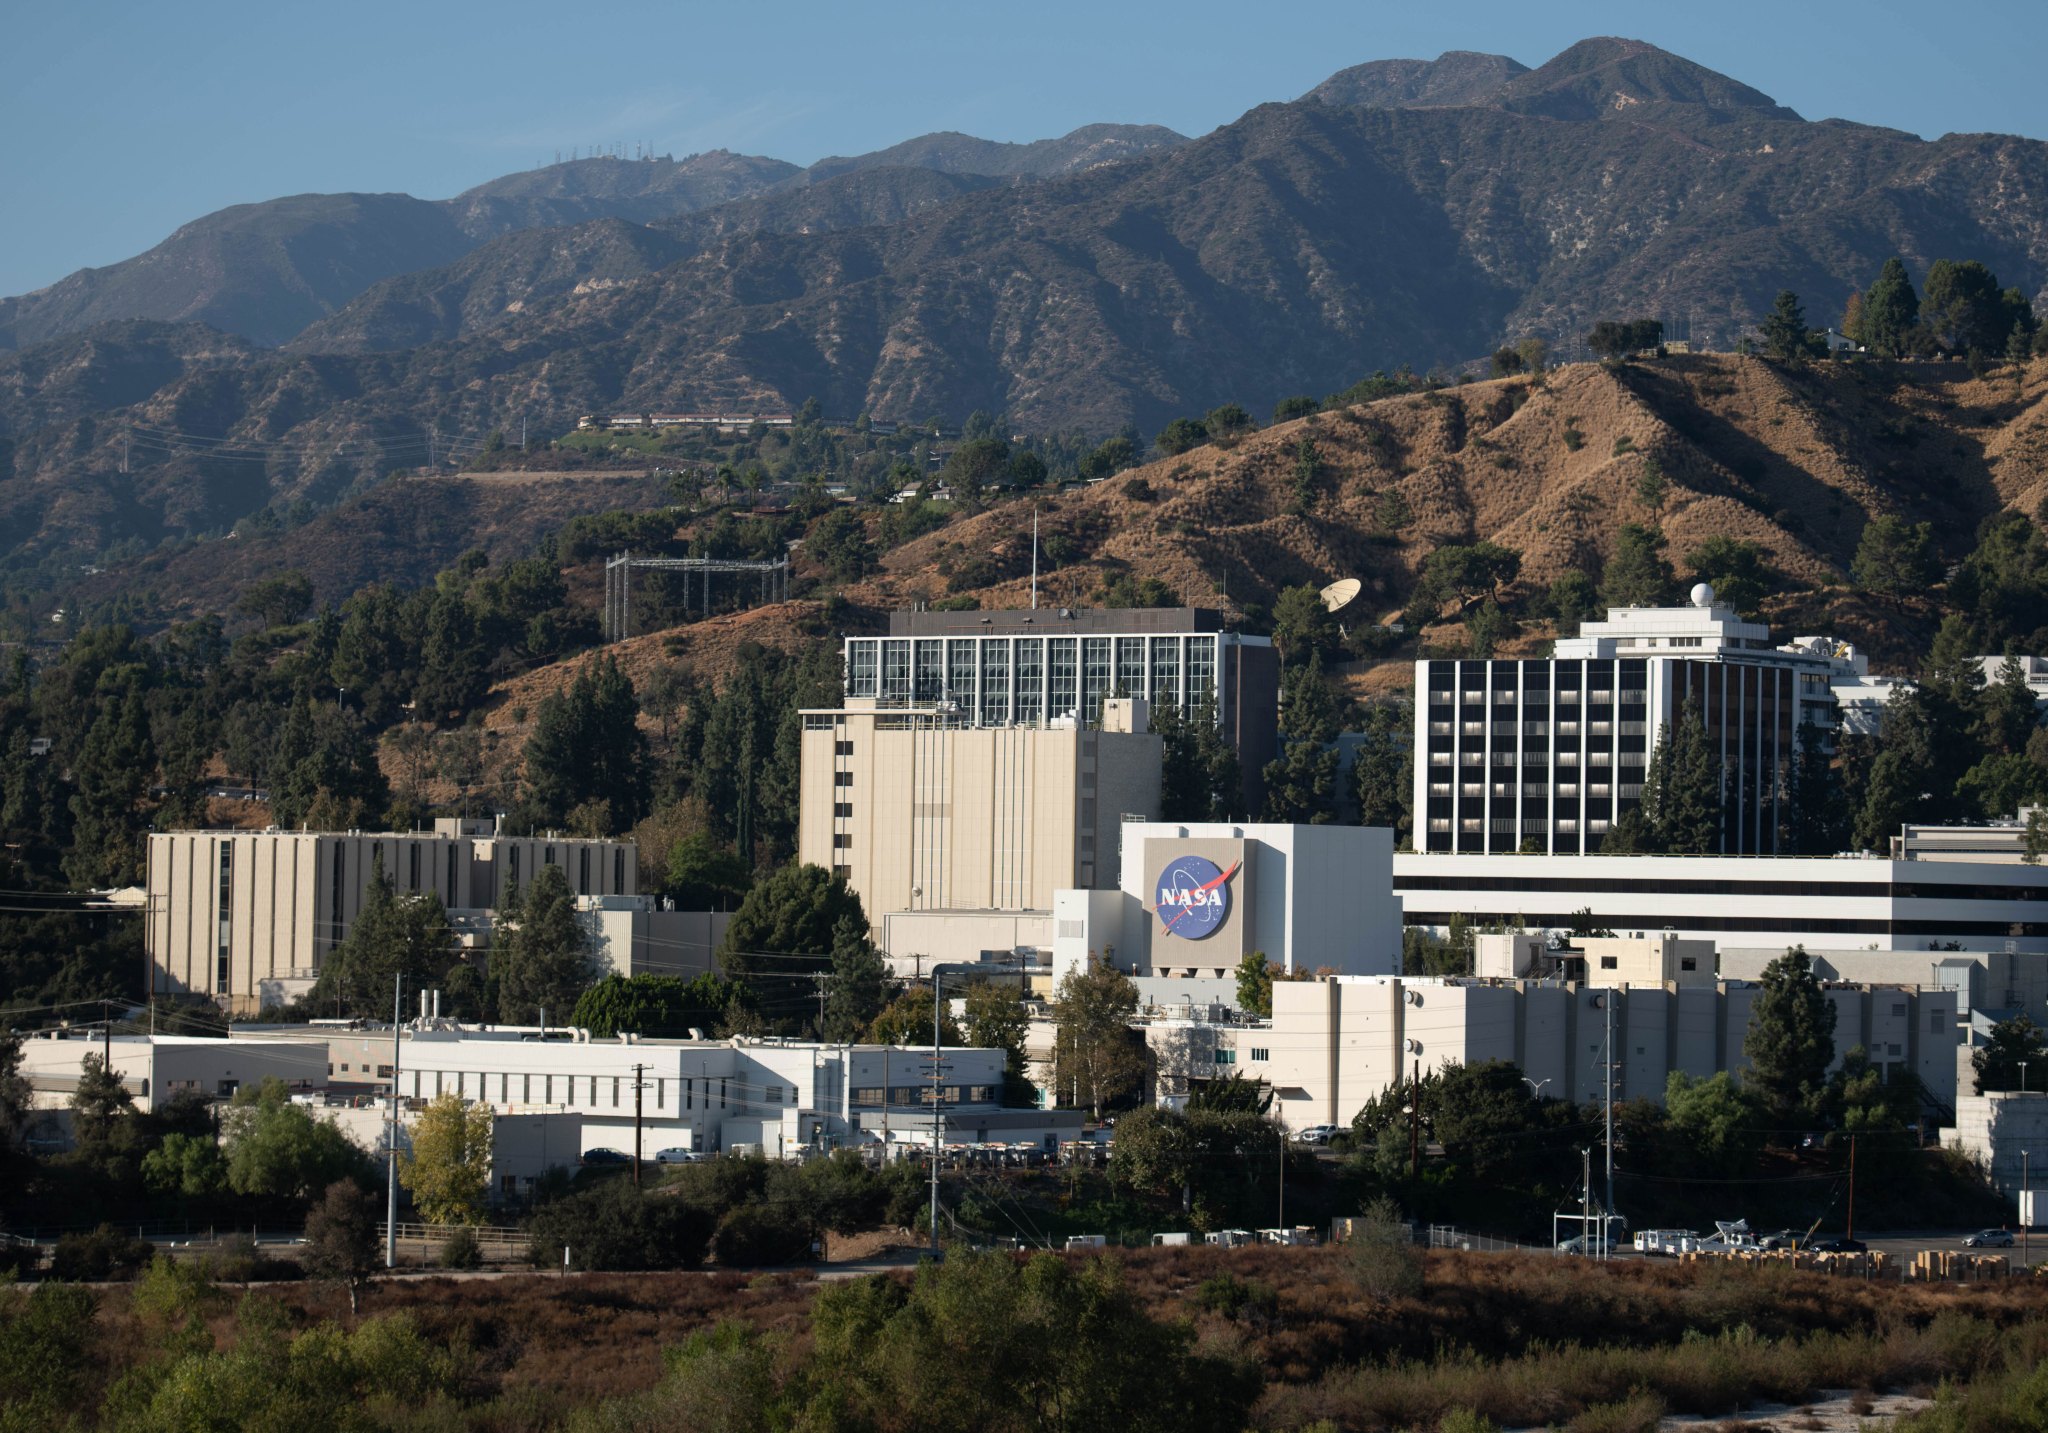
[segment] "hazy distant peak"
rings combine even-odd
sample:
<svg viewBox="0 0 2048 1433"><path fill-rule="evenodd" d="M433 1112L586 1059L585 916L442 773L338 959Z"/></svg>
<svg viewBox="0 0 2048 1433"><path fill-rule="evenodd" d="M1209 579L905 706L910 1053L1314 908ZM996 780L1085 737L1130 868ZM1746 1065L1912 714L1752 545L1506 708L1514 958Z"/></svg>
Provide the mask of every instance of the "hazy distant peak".
<svg viewBox="0 0 2048 1433"><path fill-rule="evenodd" d="M1507 56L1472 51L1447 51L1435 60L1391 59L1366 62L1337 72L1302 97L1339 107L1372 108L1464 107L1492 103L1511 80L1528 72L1528 67Z"/></svg>
<svg viewBox="0 0 2048 1433"><path fill-rule="evenodd" d="M811 166L807 174L813 182L861 168L926 168L948 173L1043 178L1083 170L1188 143L1187 138L1164 126L1100 123L1083 126L1057 138L1024 143L999 142L951 131L926 134L865 155L828 157Z"/></svg>
<svg viewBox="0 0 2048 1433"><path fill-rule="evenodd" d="M1801 116L1756 89L1646 42L1618 37L1594 37L1574 44L1540 67L1517 77L1504 88L1499 101L1508 109L1566 119L1594 119L1626 112L1638 105L1650 103L1688 104L1716 110L1756 112L1771 118L1798 120Z"/></svg>

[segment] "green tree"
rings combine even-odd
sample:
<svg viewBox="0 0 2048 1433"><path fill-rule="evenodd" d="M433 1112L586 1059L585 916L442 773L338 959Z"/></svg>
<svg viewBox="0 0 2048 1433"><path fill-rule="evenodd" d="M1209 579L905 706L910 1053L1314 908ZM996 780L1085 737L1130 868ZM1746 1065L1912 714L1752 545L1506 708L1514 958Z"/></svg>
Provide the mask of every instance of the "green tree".
<svg viewBox="0 0 2048 1433"><path fill-rule="evenodd" d="M158 763L141 687L130 686L123 697L101 703L72 766L73 847L64 862L73 879L88 886L120 886L138 883L142 868L143 802Z"/></svg>
<svg viewBox="0 0 2048 1433"><path fill-rule="evenodd" d="M873 945L865 917L847 912L834 925L822 1038L835 1041L857 1040L887 1005L895 988L887 963Z"/></svg>
<svg viewBox="0 0 2048 1433"><path fill-rule="evenodd" d="M1706 1178L1741 1179L1753 1173L1764 1142L1761 1134L1767 1114L1754 1096L1739 1086L1725 1070L1704 1078L1673 1070L1666 1080L1665 1112L1688 1170Z"/></svg>
<svg viewBox="0 0 2048 1433"><path fill-rule="evenodd" d="M483 1220L491 1179L494 1115L489 1104L468 1101L453 1091L445 1091L430 1102L410 1126L408 1147L399 1149L398 1178L427 1222L435 1225L478 1224Z"/></svg>
<svg viewBox="0 0 2048 1433"><path fill-rule="evenodd" d="M1129 435L1118 435L1106 440L1091 452L1081 465L1083 476L1090 479L1105 479L1135 465L1137 456L1135 443Z"/></svg>
<svg viewBox="0 0 2048 1433"><path fill-rule="evenodd" d="M329 1184L322 1197L308 1212L302 1260L313 1277L342 1285L348 1293L351 1315L359 1313L359 1299L379 1264L379 1233L380 1211L375 1196L352 1179Z"/></svg>
<svg viewBox="0 0 2048 1433"><path fill-rule="evenodd" d="M567 1265L580 1270L648 1270L696 1268L703 1263L715 1219L700 1204L665 1190L642 1192L626 1179L608 1179L591 1188L549 1201L536 1210L528 1226L530 1259L537 1267L560 1269Z"/></svg>
<svg viewBox="0 0 2048 1433"><path fill-rule="evenodd" d="M743 901L752 883L752 870L740 856L701 831L682 838L671 847L663 868L661 892L672 900L676 909L690 911L722 911L734 909Z"/></svg>
<svg viewBox="0 0 2048 1433"><path fill-rule="evenodd" d="M1786 803L1785 844L1790 853L1805 855L1832 855L1844 849L1849 837L1849 813L1841 778L1830 758L1821 731L1809 720L1803 720L1796 734L1796 754L1792 764Z"/></svg>
<svg viewBox="0 0 2048 1433"><path fill-rule="evenodd" d="M1767 964L1742 1047L1749 1063L1742 1085L1761 1100L1780 1130L1814 1117L1826 1087L1828 1068L1833 1061L1837 1012L1820 987L1804 947L1796 947Z"/></svg>
<svg viewBox="0 0 2048 1433"><path fill-rule="evenodd" d="M300 621L314 601L313 584L301 570L292 569L261 580L247 589L237 603L237 609L259 620L266 629L288 626Z"/></svg>
<svg viewBox="0 0 2048 1433"><path fill-rule="evenodd" d="M913 987L901 992L878 1014L868 1028L865 1037L867 1043L911 1047L930 1047L933 1033L934 998L929 988ZM962 1046L964 1041L961 1031L949 1008L940 1009L939 1037L941 1046Z"/></svg>
<svg viewBox="0 0 2048 1433"><path fill-rule="evenodd" d="M1660 554L1666 540L1660 532L1634 524L1624 524L1616 533L1614 551L1606 563L1599 589L1601 601L1608 607L1657 606L1668 601L1675 583L1672 567Z"/></svg>
<svg viewBox="0 0 2048 1433"><path fill-rule="evenodd" d="M1272 417L1273 423L1278 424L1313 415L1321 411L1321 401L1308 395L1298 395L1280 400L1275 405Z"/></svg>
<svg viewBox="0 0 2048 1433"><path fill-rule="evenodd" d="M96 1160L111 1152L123 1128L132 1124L136 1117L133 1098L120 1075L110 1070L101 1055L89 1053L82 1058L79 1078L70 1102L73 1118L74 1142L82 1158Z"/></svg>
<svg viewBox="0 0 2048 1433"><path fill-rule="evenodd" d="M450 965L455 941L438 893L396 895L379 857L374 861L372 875L361 906L344 939L323 966L311 1000L315 1008L336 1010L354 1016L377 1016L388 1010L396 978L403 976L407 989L420 990L436 982Z"/></svg>
<svg viewBox="0 0 2048 1433"><path fill-rule="evenodd" d="M844 926L866 939L872 934L858 896L848 887L844 878L817 866L791 862L773 872L750 890L733 917L719 951L720 967L728 978L744 985L764 970L821 974L830 969L830 958Z"/></svg>
<svg viewBox="0 0 2048 1433"><path fill-rule="evenodd" d="M1521 552L1486 541L1470 544L1447 544L1436 549L1425 559L1409 604L1410 625L1418 627L1438 618L1445 601L1454 599L1460 612L1466 611L1489 597L1497 601L1520 574Z"/></svg>
<svg viewBox="0 0 2048 1433"><path fill-rule="evenodd" d="M1853 580L1864 590L1897 603L1903 596L1923 593L1938 574L1930 523L1912 523L1890 514L1877 516L1865 525L1850 567Z"/></svg>
<svg viewBox="0 0 2048 1433"><path fill-rule="evenodd" d="M1696 694L1688 694L1676 718L1663 728L1645 776L1642 811L1653 832L1654 849L1674 854L1709 854L1719 850L1722 808L1722 774L1719 760L1707 741L1702 705Z"/></svg>
<svg viewBox="0 0 2048 1433"><path fill-rule="evenodd" d="M451 591L438 594L427 608L425 629L421 646L418 679L413 691L415 715L422 720L440 722L465 714L478 705L489 691L488 658L479 624L464 594Z"/></svg>
<svg viewBox="0 0 2048 1433"><path fill-rule="evenodd" d="M554 1010L566 1015L592 980L589 933L577 918L575 896L561 867L546 864L512 901L501 907L489 957L492 977L497 981L499 1017L508 1020L538 1020L543 1010Z"/></svg>
<svg viewBox="0 0 2048 1433"><path fill-rule="evenodd" d="M875 568L877 558L864 521L850 509L836 508L820 516L803 539L805 556L821 563L833 578L841 582L856 582Z"/></svg>
<svg viewBox="0 0 2048 1433"><path fill-rule="evenodd" d="M1662 512L1669 498L1670 485L1659 461L1653 456L1646 456L1634 488L1635 497L1650 512L1653 529L1660 523Z"/></svg>
<svg viewBox="0 0 2048 1433"><path fill-rule="evenodd" d="M964 1042L972 1048L1002 1049L1005 1053L1005 1104L1035 1104L1034 1092L1026 1078L1025 1039L1030 1021L1029 1013L1015 990L999 980L977 980L967 985L961 1024Z"/></svg>
<svg viewBox="0 0 2048 1433"><path fill-rule="evenodd" d="M1284 588L1276 598L1273 610L1273 639L1284 665L1291 667L1305 663L1314 655L1330 660L1339 649L1342 639L1335 621L1317 588L1310 584Z"/></svg>
<svg viewBox="0 0 2048 1433"><path fill-rule="evenodd" d="M153 1194L200 1199L217 1193L227 1185L227 1165L217 1141L211 1134L192 1134L173 1132L143 1158L141 1170L145 1185Z"/></svg>
<svg viewBox="0 0 2048 1433"><path fill-rule="evenodd" d="M970 1254L923 1266L908 1286L880 1278L842 1283L820 1294L812 1321L816 1368L831 1371L829 1380L813 1379L818 1427L843 1418L849 1427L916 1427L928 1433L959 1433L1013 1427L1126 1430L1130 1433L1226 1433L1246 1426L1261 1383L1253 1366L1240 1356L1199 1346L1192 1325L1155 1319L1123 1285L1119 1268L1108 1260L1073 1262L1045 1254L1020 1263L1005 1254ZM686 1357L669 1377L689 1394L661 1405L665 1425L708 1429L729 1388L754 1387L744 1406L773 1406L776 1399L735 1371L696 1375Z"/></svg>
<svg viewBox="0 0 2048 1433"><path fill-rule="evenodd" d="M1802 306L1796 294L1789 290L1780 290L1770 310L1758 326L1764 350L1771 357L1782 362L1795 361L1808 355L1811 332L1806 323Z"/></svg>
<svg viewBox="0 0 2048 1433"><path fill-rule="evenodd" d="M1058 985L1053 1004L1055 1031L1054 1069L1056 1074L1055 1103L1066 1107L1083 1103L1098 1120L1104 1110L1136 1094L1146 1070L1144 1048L1128 1024L1137 1007L1137 989L1129 977L1105 962L1092 962L1087 970L1071 969Z"/></svg>
<svg viewBox="0 0 2048 1433"><path fill-rule="evenodd" d="M1413 704L1406 697L1374 702L1365 708L1360 741L1353 753L1352 782L1361 825L1392 829L1396 849L1406 849L1412 844L1413 810Z"/></svg>
<svg viewBox="0 0 2048 1433"><path fill-rule="evenodd" d="M1716 534L1693 548L1686 554L1686 561L1695 579L1712 584L1717 599L1746 618L1754 619L1771 585L1771 575L1765 564L1762 548L1756 543Z"/></svg>
<svg viewBox="0 0 2048 1433"><path fill-rule="evenodd" d="M1981 261L1938 259L1928 268L1919 315L1925 328L1950 353L2001 351L2014 325L2032 320L2031 307L2022 297L2017 305L2010 305L1995 276Z"/></svg>
<svg viewBox="0 0 2048 1433"><path fill-rule="evenodd" d="M1887 260L1858 307L1856 330L1847 335L1880 356L1894 358L1904 356L1911 347L1913 333L1919 321L1919 301L1903 263L1898 257Z"/></svg>
<svg viewBox="0 0 2048 1433"><path fill-rule="evenodd" d="M1467 639L1467 653L1473 660L1486 660L1495 656L1501 643L1520 633L1520 624L1492 598L1486 598L1480 606L1467 613L1464 622Z"/></svg>
<svg viewBox="0 0 2048 1433"><path fill-rule="evenodd" d="M579 995L569 1022L599 1038L610 1038L624 1031L655 1038L683 1038L691 1028L712 1029L725 1019L735 997L731 985L708 970L687 981L675 976L643 974L630 977L610 973Z"/></svg>
<svg viewBox="0 0 2048 1433"><path fill-rule="evenodd" d="M303 1201L343 1179L356 1178L368 1184L372 1178L368 1156L332 1122L316 1118L309 1109L291 1102L288 1087L279 1079L266 1078L259 1084L238 1089L223 1122L228 1185L235 1193L274 1200Z"/></svg>
<svg viewBox="0 0 2048 1433"><path fill-rule="evenodd" d="M2048 1037L2028 1015L2021 1013L1994 1024L1984 1045L1971 1053L1974 1093L1980 1095L1997 1092L2018 1091L2021 1087L2021 1062L2027 1065L2027 1088L2035 1090L2048 1090ZM2037 1063L2042 1067L2039 1074L2033 1072Z"/></svg>
<svg viewBox="0 0 2048 1433"><path fill-rule="evenodd" d="M1340 755L1333 743L1337 734L1337 708L1335 696L1324 677L1320 656L1312 655L1306 665L1295 669L1284 678L1280 720L1282 756L1265 767L1266 801L1263 820L1326 825L1335 819L1335 795Z"/></svg>
<svg viewBox="0 0 2048 1433"><path fill-rule="evenodd" d="M1548 605L1556 620L1558 633L1564 635L1576 631L1580 624L1598 614L1600 610L1598 589L1592 578L1582 571L1572 570L1564 573L1552 582L1548 594Z"/></svg>
<svg viewBox="0 0 2048 1433"><path fill-rule="evenodd" d="M1662 344L1663 324L1653 319L1637 319L1628 321L1598 320L1584 338L1588 347L1600 358L1611 361L1621 360L1639 351L1658 348Z"/></svg>
<svg viewBox="0 0 2048 1433"><path fill-rule="evenodd" d="M1263 951L1250 951L1241 958L1235 972L1238 1009L1242 1014L1264 1018L1271 1017L1274 968Z"/></svg>
<svg viewBox="0 0 2048 1433"><path fill-rule="evenodd" d="M604 803L617 830L636 822L646 805L645 737L638 725L639 709L632 685L609 655L583 666L567 691L543 700L525 750L526 788L520 818L531 829L565 827L571 811L595 803Z"/></svg>
<svg viewBox="0 0 2048 1433"><path fill-rule="evenodd" d="M32 1086L21 1072L23 1049L21 1034L11 1031L0 1031L0 1166L19 1138L31 1106Z"/></svg>
<svg viewBox="0 0 2048 1433"><path fill-rule="evenodd" d="M1171 421L1155 438L1155 445L1162 454L1168 457L1178 456L1208 441L1211 435L1203 421L1198 418L1181 417Z"/></svg>
<svg viewBox="0 0 2048 1433"><path fill-rule="evenodd" d="M1210 411L1203 421L1207 432L1220 437L1237 436L1253 430L1256 426L1249 413L1240 404L1226 403Z"/></svg>
<svg viewBox="0 0 2048 1433"><path fill-rule="evenodd" d="M1296 445L1293 478L1293 508L1296 513L1306 515L1314 510L1322 496L1324 466L1318 446L1312 438L1303 436Z"/></svg>

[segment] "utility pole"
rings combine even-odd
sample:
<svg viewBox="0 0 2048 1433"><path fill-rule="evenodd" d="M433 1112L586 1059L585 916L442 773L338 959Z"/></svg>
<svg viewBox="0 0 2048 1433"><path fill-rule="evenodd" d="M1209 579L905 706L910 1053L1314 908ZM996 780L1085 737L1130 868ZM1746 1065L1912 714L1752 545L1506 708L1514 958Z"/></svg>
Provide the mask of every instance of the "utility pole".
<svg viewBox="0 0 2048 1433"><path fill-rule="evenodd" d="M112 1074L111 1065L111 1002L103 999L101 1003L103 1008L103 1067L108 1076Z"/></svg>
<svg viewBox="0 0 2048 1433"><path fill-rule="evenodd" d="M1613 1170L1613 1079L1614 1071L1613 1022L1614 990L1610 988L1602 999L1606 1017L1605 1148L1606 1203L1601 1231L1601 1250L1603 1259L1609 1256L1609 1232L1614 1211Z"/></svg>
<svg viewBox="0 0 2048 1433"><path fill-rule="evenodd" d="M939 1239L939 1156L942 1134L941 1080L940 1051L941 1047L942 975L936 964L933 975L934 1006L932 1072L933 1096L931 1130L932 1136L930 1210L931 1255L936 1262L942 1257Z"/></svg>
<svg viewBox="0 0 2048 1433"><path fill-rule="evenodd" d="M1285 1184L1285 1164L1288 1140L1287 1132L1283 1124L1280 1129L1279 1152L1278 1204L1276 1216L1276 1227L1284 1230L1286 1226L1284 1210Z"/></svg>
<svg viewBox="0 0 2048 1433"><path fill-rule="evenodd" d="M2031 1208L2023 1208L2022 1213L2021 1226L2022 1269L2031 1269L2029 1246L2029 1240ZM2028 1150L2022 1149L2022 1165L2021 1204L2030 1206L2031 1202L2028 1196Z"/></svg>
<svg viewBox="0 0 2048 1433"><path fill-rule="evenodd" d="M1850 1137L1849 1152L1849 1177L1846 1218L1846 1238L1854 1240L1854 1209L1856 1146L1857 1138L1853 1133Z"/></svg>
<svg viewBox="0 0 2048 1433"><path fill-rule="evenodd" d="M636 1063L634 1067L635 1129L634 1183L637 1190L642 1186L642 1142L644 1095L644 1083L642 1079L644 1064Z"/></svg>
<svg viewBox="0 0 2048 1433"><path fill-rule="evenodd" d="M399 1075L401 1052L402 990L403 978L402 973L394 977L393 1051L389 1129L387 1143L387 1212L386 1269L396 1268L397 1144L399 1101Z"/></svg>

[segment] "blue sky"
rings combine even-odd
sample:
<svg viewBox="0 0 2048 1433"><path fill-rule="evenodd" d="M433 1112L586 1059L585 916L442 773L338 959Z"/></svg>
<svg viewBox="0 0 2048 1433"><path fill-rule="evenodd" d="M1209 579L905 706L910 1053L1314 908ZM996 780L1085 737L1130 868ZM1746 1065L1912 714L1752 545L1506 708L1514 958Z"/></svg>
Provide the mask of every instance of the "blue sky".
<svg viewBox="0 0 2048 1433"><path fill-rule="evenodd" d="M1117 3L853 3L572 5L413 3L72 4L20 0L0 26L14 61L0 99L0 189L11 221L0 227L0 294L17 293L147 249L183 222L226 205L304 191L402 191L434 199L582 145L646 142L676 156L718 146L806 163L948 128L1006 140L1039 139L1094 121L1154 122L1199 135L1265 101L1292 99L1333 71L1364 60L1485 49L1537 65L1579 37L1613 33L1647 40L1756 86L1810 118L1837 116L1928 134L1994 130L2048 138L2048 92L2039 81L2048 5L1967 0L1907 5L1896 0L1717 0L1713 3L1324 3Z"/></svg>

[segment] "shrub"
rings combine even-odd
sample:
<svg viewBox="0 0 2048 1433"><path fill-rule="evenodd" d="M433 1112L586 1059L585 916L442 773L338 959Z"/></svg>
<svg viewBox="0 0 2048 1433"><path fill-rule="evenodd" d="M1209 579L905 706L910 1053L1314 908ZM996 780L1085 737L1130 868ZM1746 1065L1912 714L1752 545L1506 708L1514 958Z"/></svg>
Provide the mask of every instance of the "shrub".
<svg viewBox="0 0 2048 1433"><path fill-rule="evenodd" d="M810 1235L804 1227L766 1205L748 1204L730 1208L719 1221L712 1242L713 1251L720 1265L733 1266L775 1265L798 1262L810 1256L811 1248Z"/></svg>
<svg viewBox="0 0 2048 1433"><path fill-rule="evenodd" d="M1413 1243L1411 1231L1390 1202L1378 1199L1354 1223L1347 1247L1352 1275L1364 1292L1377 1299L1388 1300L1419 1294L1424 1284L1424 1252Z"/></svg>
<svg viewBox="0 0 2048 1433"><path fill-rule="evenodd" d="M572 1267L589 1270L696 1268L702 1263L711 1230L708 1216L687 1200L665 1193L642 1193L624 1179L612 1179L593 1188L555 1200L536 1211L529 1224L529 1257L539 1267L561 1267L565 1248Z"/></svg>
<svg viewBox="0 0 2048 1433"><path fill-rule="evenodd" d="M98 1282L131 1277L154 1257L154 1247L145 1240L131 1238L103 1223L90 1233L65 1235L59 1239L51 1259L50 1277L57 1280L81 1282Z"/></svg>
<svg viewBox="0 0 2048 1433"><path fill-rule="evenodd" d="M474 1269L480 1267L483 1261L481 1246L473 1230L466 1226L456 1228L443 1242L438 1253L438 1260L441 1267L449 1269Z"/></svg>

